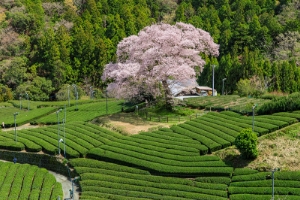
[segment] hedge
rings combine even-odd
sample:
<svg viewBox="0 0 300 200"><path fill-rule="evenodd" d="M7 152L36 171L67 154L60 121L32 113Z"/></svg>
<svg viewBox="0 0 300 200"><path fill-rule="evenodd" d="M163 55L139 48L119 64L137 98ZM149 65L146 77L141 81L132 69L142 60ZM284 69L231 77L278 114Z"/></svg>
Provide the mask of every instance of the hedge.
<svg viewBox="0 0 300 200"><path fill-rule="evenodd" d="M53 113L56 108L52 108L48 107L50 108L44 108L27 111L21 110L18 111L19 113L16 119L16 125L19 126L24 124L29 123L38 119L43 116L50 115L48 114ZM14 117L12 113L10 116L6 116L4 119L0 119L2 121L0 122L5 122L5 127L8 128L13 127L15 126L14 121Z"/></svg>
<svg viewBox="0 0 300 200"><path fill-rule="evenodd" d="M23 136L27 136L26 135L26 134L24 135L23 132L24 131L18 131L18 142L23 143L25 146L26 151L31 152L38 152L42 150L42 147L34 142L30 140L23 137ZM3 135L8 138L12 140L14 140L15 135L13 135L15 134L11 131L4 133Z"/></svg>
<svg viewBox="0 0 300 200"><path fill-rule="evenodd" d="M234 195L230 195L230 200L255 200L253 199L258 200L267 200L271 199L271 195L270 194L268 195L262 195L246 194L232 194ZM275 195L275 199L293 200L299 200L299 196L295 196L289 195L288 196L284 195L280 196L279 195Z"/></svg>
<svg viewBox="0 0 300 200"><path fill-rule="evenodd" d="M46 154L42 154L19 152L14 152L2 150L0 150L0 159L5 160L12 162L14 158L17 158L17 163L27 163L33 165L37 165L37 166L46 168L49 170L68 176L70 175L65 165L57 161L55 157Z"/></svg>
<svg viewBox="0 0 300 200"><path fill-rule="evenodd" d="M9 170L7 170L7 172L1 186L0 190L1 198L7 199L7 198L9 195L11 188L11 186L13 183L15 176L17 173L19 169L18 169L20 165L19 164L15 165L11 164L9 168Z"/></svg>
<svg viewBox="0 0 300 200"><path fill-rule="evenodd" d="M106 175L102 175L100 179L94 180L89 178L97 176L95 174L82 174L82 180L80 183L81 186L99 186L118 189L126 189L132 191L137 191L154 193L163 195L176 196L188 197L197 194L204 194L216 196L221 197L227 197L227 193L226 188L223 190L206 189L189 186L174 184L154 183L142 180L137 180L122 178L111 176Z"/></svg>
<svg viewBox="0 0 300 200"><path fill-rule="evenodd" d="M251 125L253 124L252 117L246 117L242 116L238 117L234 117L229 115L223 114L223 112L221 112L221 115L226 119L242 123L245 123ZM272 124L266 123L262 123L258 121L254 118L255 128L259 127L269 130L269 132L271 132L279 129L279 126Z"/></svg>
<svg viewBox="0 0 300 200"><path fill-rule="evenodd" d="M67 122L85 121L86 122L100 116L106 115L106 110L104 109L98 109L101 108L105 108L105 106L106 102L100 102L89 103L87 104L83 104L76 106L69 107L67 110ZM38 119L34 121L37 123L40 124L52 125L57 123L57 117L55 113L53 112L54 113ZM111 114L116 113L121 111L123 101L110 101L108 104L108 114Z"/></svg>
<svg viewBox="0 0 300 200"><path fill-rule="evenodd" d="M249 181L262 180L266 180L266 177L270 175L272 173L270 172L260 172L258 173L250 174L233 176L232 178L232 182L243 181Z"/></svg>
<svg viewBox="0 0 300 200"><path fill-rule="evenodd" d="M198 121L198 123L194 121L189 121L184 124L186 124L191 125L198 128L198 129L202 129L208 132L216 135L221 138L222 138L227 141L231 143L233 143L235 141L235 137L232 136L225 133L226 132L219 131L219 130L212 127L213 126L208 126L203 123L199 123Z"/></svg>
<svg viewBox="0 0 300 200"><path fill-rule="evenodd" d="M224 139L223 138L211 133L199 128L200 127L196 127L190 124L184 123L186 124L180 124L179 126L188 130L196 133L203 136L208 138L216 142L217 143L218 143L223 147L221 148L225 148L232 145L231 144L229 141L228 141Z"/></svg>
<svg viewBox="0 0 300 200"><path fill-rule="evenodd" d="M203 117L196 119L198 121L199 120L203 121L202 120L222 126L231 130L235 132L239 132L244 128L242 127L236 126L235 124L231 124L226 122L220 121L220 120L215 118L214 116L206 114L206 115L203 116ZM213 124L212 125L213 127Z"/></svg>
<svg viewBox="0 0 300 200"><path fill-rule="evenodd" d="M195 181L208 184L210 183L217 184L224 184L229 185L231 181L231 178L229 177L197 177L196 176Z"/></svg>
<svg viewBox="0 0 300 200"><path fill-rule="evenodd" d="M197 134L187 130L178 126L172 126L171 129L175 132L185 135L186 135L196 140L197 140L209 148L209 152L212 152L221 149L222 146L214 141L208 138Z"/></svg>
<svg viewBox="0 0 300 200"><path fill-rule="evenodd" d="M241 187L270 187L268 186L272 185L272 179L268 179L268 180L249 181L236 182L232 182L230 185L230 186ZM300 181L284 180L276 180L275 178L276 183L276 187L285 187L296 188L300 188Z"/></svg>
<svg viewBox="0 0 300 200"><path fill-rule="evenodd" d="M238 187L230 186L228 189L229 194L260 194L262 195L271 194L272 190L271 184L270 186L266 187ZM274 189L274 194L279 195L296 195L300 196L300 188L279 187L277 185Z"/></svg>
<svg viewBox="0 0 300 200"><path fill-rule="evenodd" d="M300 112L299 114L296 110L295 112L281 112L273 114L273 116L279 116L288 117L297 118L295 119L300 120Z"/></svg>
<svg viewBox="0 0 300 200"><path fill-rule="evenodd" d="M38 169L38 167L33 165L32 165L28 171L27 171L23 181L23 185L26 187L22 187L22 190L20 191L20 195L18 196L23 197L26 199L29 197L31 190L32 178L33 180L34 175ZM62 186L60 189L62 190Z"/></svg>
<svg viewBox="0 0 300 200"><path fill-rule="evenodd" d="M87 186L81 185L82 191L93 191L103 193L115 194L129 197L129 196L149 198L150 199L161 199L161 195L172 197L172 199L183 198L191 199L212 200L228 200L226 199L228 198L211 195L195 193L180 192L174 191L167 191L170 193L164 194L164 190L155 189L142 187L134 187L131 185L124 185L124 184L119 186L119 188L113 188L97 186Z"/></svg>
<svg viewBox="0 0 300 200"><path fill-rule="evenodd" d="M86 149L90 149L96 147L92 144L95 140L94 139L86 135L80 133L79 130L73 130L66 128L64 132L63 133L60 129L60 134L61 138L63 138L65 133L65 137L68 142L66 143L69 143L69 141L76 143L82 147L83 147ZM53 127L53 126L46 129L47 130L52 132L50 133L57 132L57 127Z"/></svg>
<svg viewBox="0 0 300 200"><path fill-rule="evenodd" d="M57 133L53 132L48 132L46 128L46 130L42 129L31 129L30 132L31 138L33 137L32 141L33 140L34 140L43 147L43 151L45 149L47 153L54 154L58 152L58 144ZM68 157L79 157L81 152L83 156L88 150L75 143L71 141L68 141L68 143L66 143L66 150ZM63 143L61 143L60 147L62 152L63 147ZM76 149L73 149L70 145L75 146ZM28 139L28 135L23 137L27 137ZM23 130L26 131L28 130Z"/></svg>
<svg viewBox="0 0 300 200"><path fill-rule="evenodd" d="M189 176L204 175L208 176L210 175L215 176L219 175L227 176L231 176L232 171L233 171L232 167L187 167L185 163L182 163L183 166L166 165L164 164L158 163L151 161L149 161L131 156L122 154L106 150L95 148L90 151L87 155L88 158L92 158L101 160L102 159L109 160L115 162L119 162L124 164L127 163L127 165L139 167L147 170L151 170L153 174L154 173L165 173L176 176ZM175 162L178 163L180 162Z"/></svg>
<svg viewBox="0 0 300 200"><path fill-rule="evenodd" d="M136 137L124 138L124 140L128 140L132 142L136 142L136 143L141 145L142 144L145 148L154 150L155 149L160 149L163 153L163 151L170 154L175 154L183 156L189 156L193 155L195 156L199 155L200 150L200 154L204 154L208 151L207 147L199 143L198 145L192 144L188 145L187 143L180 143L176 141L172 142L167 140L143 135L144 136ZM162 150L163 147L164 150Z"/></svg>
<svg viewBox="0 0 300 200"><path fill-rule="evenodd" d="M206 127L210 127L218 131L224 132L226 134L233 137L234 139L238 136L240 132L238 131L236 131L230 128L225 127L222 122L222 125L216 124L218 123L213 120L214 119L206 118L199 118L201 119L197 119L192 122L194 122L198 123L202 125L205 125Z"/></svg>
<svg viewBox="0 0 300 200"><path fill-rule="evenodd" d="M132 145L122 141L117 142L116 140L115 142L111 142L106 145L102 145L102 146L98 148L104 148L108 146L111 147L115 147L117 148L122 147L122 149L127 150L151 156L173 160L184 161L197 161L199 157L199 153L193 154L186 152L186 154L182 155L181 155L179 151L175 151L172 153L171 153L164 151L158 151L153 145L152 149L149 148L145 149L144 146L134 145Z"/></svg>
<svg viewBox="0 0 300 200"><path fill-rule="evenodd" d="M105 200L109 199L120 200L132 200L130 199L137 200L153 199L168 200L182 200L182 198L178 197L166 196L151 194L132 191L126 192L126 190L120 190L104 188L103 186L103 190L99 191L91 191L88 189L94 189L90 187L86 187L86 190L81 194L84 194L80 196L80 199L82 199L82 197L85 193L87 197L88 196L92 196L97 198L97 200L101 199L105 199ZM91 199L86 199L89 200Z"/></svg>
<svg viewBox="0 0 300 200"><path fill-rule="evenodd" d="M107 145L103 145L99 148L96 148L101 151L108 152L117 153L120 155L117 157L113 159L116 159L127 156L148 162L151 162L159 164L174 166L197 167L195 166L204 167L212 166L219 167L227 166L224 162L220 160L215 161L217 160L207 161L203 162L201 158L199 159L198 160L199 156L190 159L186 156L182 157L176 156L177 155L160 154L158 152L147 150L142 149L142 148L123 145L117 144L119 143L113 143L113 142Z"/></svg>
<svg viewBox="0 0 300 200"><path fill-rule="evenodd" d="M145 200L150 198L131 197L133 196L129 197L118 195L106 193L95 192L89 191L85 191L87 192L82 193L80 197L80 200L105 200L109 199L120 200Z"/></svg>
<svg viewBox="0 0 300 200"><path fill-rule="evenodd" d="M19 198L19 194L22 188L23 180L25 175L26 175L27 171L30 166L31 165L19 165L17 172L17 176L16 173L14 178L9 192L8 199L17 199ZM25 187L29 187L27 186L25 186ZM6 184L5 182L4 184ZM23 186L24 188L24 184Z"/></svg>
<svg viewBox="0 0 300 200"><path fill-rule="evenodd" d="M241 175L245 175L258 173L258 171L253 169L247 168L235 168L234 171L233 175L236 176Z"/></svg>
<svg viewBox="0 0 300 200"><path fill-rule="evenodd" d="M241 181L251 181L262 180L266 180L268 176L271 176L271 172L258 172L258 173L243 175L235 175L235 172L234 175L232 178L232 182ZM281 172L276 172L275 180L289 180L300 181L300 171L279 171Z"/></svg>
<svg viewBox="0 0 300 200"><path fill-rule="evenodd" d="M27 139L29 139L32 141L33 141L42 146L43 150L45 150L45 152L54 155L57 150L57 135L55 140L54 138L44 135L42 131L43 130L37 129L31 129L29 130L23 130L21 131L25 134L21 136L23 136ZM29 134L26 134L27 133Z"/></svg>
<svg viewBox="0 0 300 200"><path fill-rule="evenodd" d="M63 195L64 197L62 189L62 184L58 182L56 182L52 190L51 197L50 199L52 200L53 198L53 200L57 199L58 195L62 200Z"/></svg>
<svg viewBox="0 0 300 200"><path fill-rule="evenodd" d="M255 117L255 121L258 121L262 123L267 123L276 125L280 128L282 128L287 126L290 124L287 122L281 121L273 119L268 119L263 117L257 116Z"/></svg>
<svg viewBox="0 0 300 200"><path fill-rule="evenodd" d="M89 149L93 148L95 146L93 146L86 141L69 133L66 134L65 144L68 149L67 154L68 152L69 156L74 157L79 157L79 156L84 157ZM57 141L57 134L53 134L55 133L55 129L46 129L45 131L41 132L44 135L46 135L50 137L56 138ZM63 149L64 143L62 142L60 146L61 148L62 151ZM62 132L60 135L60 138L64 139ZM78 156L78 153L80 153L80 155ZM57 133L57 130L56 131Z"/></svg>
<svg viewBox="0 0 300 200"><path fill-rule="evenodd" d="M297 122L299 121L295 118L289 117L280 116L272 115L261 115L263 116L259 116L255 118L259 121L260 118L267 119L276 120L286 122L290 124L292 124Z"/></svg>
<svg viewBox="0 0 300 200"><path fill-rule="evenodd" d="M31 166L28 164L21 164L17 163L15 164L11 162L0 162L1 169L0 174L0 185L1 199L50 199L53 187L56 182L56 180L53 175L49 173L46 169L40 168L36 166ZM62 193L62 189L61 185L56 189Z"/></svg>
<svg viewBox="0 0 300 200"><path fill-rule="evenodd" d="M246 128L250 128L252 127L252 123L250 124L248 124L244 122L239 122L236 120L225 119L222 115L218 113L211 112L206 115L203 117L213 118L214 120L224 122L228 128L228 124L235 125L243 129ZM255 132L259 133L259 135L263 135L269 133L269 130L264 128L262 128L255 126ZM237 130L239 129L234 129Z"/></svg>
<svg viewBox="0 0 300 200"><path fill-rule="evenodd" d="M148 175L151 174L147 171L130 167L125 166L113 163L106 162L92 159L84 158L77 158L73 159L70 159L69 162L70 166L73 167L82 167L95 168L99 168L113 170L121 172L124 172L136 174L144 174Z"/></svg>
<svg viewBox="0 0 300 200"><path fill-rule="evenodd" d="M173 132L156 131L148 132L143 132L138 135L145 135L166 140L174 142L184 143L191 144L199 145L201 143L199 142L194 140L187 136L176 133L171 130L173 129L169 129ZM185 146L184 144L183 146Z"/></svg>
<svg viewBox="0 0 300 200"><path fill-rule="evenodd" d="M12 141L0 141L0 149L4 149L14 151L21 151L25 149L25 147L23 143Z"/></svg>
<svg viewBox="0 0 300 200"><path fill-rule="evenodd" d="M225 190L227 189L227 185L223 183L213 182L212 183L206 182L197 182L187 179L186 179L171 177L156 176L152 175L151 176L147 175L135 174L123 172L119 172L112 170L95 168L81 167L75 167L76 172L81 175L87 173L92 174L96 174L95 176L90 178L91 180L98 180L98 178L99 174L106 175L110 175L112 176L125 178L137 180L142 180L154 183L161 184L159 183L168 184L173 184L182 185L190 187L195 187L207 189L221 190ZM216 178L224 178L225 180L225 177L213 177ZM229 177L226 178L230 181Z"/></svg>
<svg viewBox="0 0 300 200"><path fill-rule="evenodd" d="M43 183L41 190L40 197L38 198L43 199L49 199L50 196L51 198L52 190L56 182L56 180L54 176L48 172L48 174L46 174L44 178Z"/></svg>
<svg viewBox="0 0 300 200"><path fill-rule="evenodd" d="M199 144L196 149L194 145L190 145L193 147L186 146L183 146L182 143L174 142L167 141L163 139L157 138L152 137L150 138L144 135L141 136L137 135L133 135L133 136L121 138L124 140L128 140L136 142L140 144L153 146L160 147L168 149L167 151L174 150L172 149L176 150L181 151L181 155L186 155L186 152L189 152L189 154L193 153L198 154L200 150L201 155L206 153L208 149L203 145ZM148 140L151 139L151 141Z"/></svg>

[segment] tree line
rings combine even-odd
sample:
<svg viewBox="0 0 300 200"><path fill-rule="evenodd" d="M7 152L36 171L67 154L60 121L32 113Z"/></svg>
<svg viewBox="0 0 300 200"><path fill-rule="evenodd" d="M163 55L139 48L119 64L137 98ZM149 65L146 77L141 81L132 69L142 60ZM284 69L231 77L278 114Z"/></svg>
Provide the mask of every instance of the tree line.
<svg viewBox="0 0 300 200"><path fill-rule="evenodd" d="M243 0L239 1L227 0L216 1L212 0L199 1L195 0L85 0L81 1L43 0L2 0L0 4L0 82L2 90L1 99L6 99L8 93L16 99L21 94L28 92L33 100L40 100L47 99L50 94L55 94L69 85L76 84L88 95L90 86L102 90L107 84L101 80L105 64L116 61L117 44L124 38L136 34L146 26L159 22L163 22L173 24L178 21L189 23L210 33L216 43L220 44L220 55L216 58L204 55L201 56L206 62L203 71L198 78L199 85L212 85L212 65L216 65L215 72L215 87L221 92L222 79L226 77L225 90L229 94L237 91L237 83L242 79L250 79L254 76L259 77L261 81L267 82L268 90L273 91L291 92L299 91L299 44L300 37L299 0Z"/></svg>

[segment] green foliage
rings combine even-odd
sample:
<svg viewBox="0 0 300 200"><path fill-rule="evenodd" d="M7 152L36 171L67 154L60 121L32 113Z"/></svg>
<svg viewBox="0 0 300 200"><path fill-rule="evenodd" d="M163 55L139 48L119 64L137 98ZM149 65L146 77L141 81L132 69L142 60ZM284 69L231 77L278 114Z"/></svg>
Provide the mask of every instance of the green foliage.
<svg viewBox="0 0 300 200"><path fill-rule="evenodd" d="M0 97L0 102L6 102L13 99L13 95L11 91L11 89L6 86L0 84L0 92L1 90Z"/></svg>
<svg viewBox="0 0 300 200"><path fill-rule="evenodd" d="M36 77L31 81L27 82L20 85L16 88L14 96L15 96L15 99L19 99L21 98L25 99L27 98L26 93L27 92L31 101L42 101L49 100L50 96L54 89L52 86L52 81L50 80L48 80L43 77Z"/></svg>
<svg viewBox="0 0 300 200"><path fill-rule="evenodd" d="M253 93L253 89L250 84L250 80L248 79L242 79L237 83L237 87L238 93L240 96L244 96L248 97L247 96L252 94Z"/></svg>
<svg viewBox="0 0 300 200"><path fill-rule="evenodd" d="M56 195L60 195L62 198L62 188L61 184L55 186L56 182L55 177L43 168L38 168L37 166L25 164L21 164L9 162L0 162L1 170L1 179L2 185L0 190L3 198L12 199L19 199L19 197L26 197L29 199L39 199L40 195L45 199L50 199L51 193L55 192ZM55 200L57 197L55 195ZM52 188L55 187L55 190Z"/></svg>
<svg viewBox="0 0 300 200"><path fill-rule="evenodd" d="M236 146L239 150L242 156L248 159L252 159L257 157L258 156L257 141L257 135L250 129L243 129L237 137L235 141L235 144Z"/></svg>
<svg viewBox="0 0 300 200"><path fill-rule="evenodd" d="M103 86L101 79L104 65L116 59L116 46L125 37L133 35L146 26L154 23L163 21L171 24L176 21L190 23L196 27L206 30L213 36L215 42L220 44L220 55L218 59L206 57L206 64L198 81L203 85L211 85L211 64L216 64L215 75L215 88L220 92L222 87L222 79L226 76L225 87L225 93L232 93L237 90L237 83L241 80L249 79L254 76L265 77L269 80L268 91L276 90L290 93L299 91L300 75L298 67L299 63L298 59L299 51L296 47L299 43L299 20L296 2L288 1L257 1L250 3L246 1L241 2L227 1L222 2L210 1L206 2L161 0L151 1L147 0L139 1L130 0L126 1L87 1L83 7L82 2L76 1L75 4L77 11L60 1L23 0L9 3L5 1L0 3L6 10L6 17L0 26L0 35L2 39L0 54L0 58L8 63L18 57L25 57L30 58L18 68L12 67L4 68L2 84L6 85L14 91L19 85L27 81L32 81L37 75L52 81L52 86L57 92L67 83L76 83L86 85L92 85L99 88Z"/></svg>
<svg viewBox="0 0 300 200"><path fill-rule="evenodd" d="M270 102L266 103L257 110L257 113L261 115L262 114L270 114L278 112L284 112L298 110L300 109L299 107L300 103L300 93L298 92L297 92L289 95L275 98L273 98Z"/></svg>
<svg viewBox="0 0 300 200"><path fill-rule="evenodd" d="M214 110L221 111L228 110L244 114L252 113L252 105L257 104L257 108L261 107L264 103L268 102L271 100L256 98L240 97L237 95L222 95L220 96L215 97L209 96L205 97L189 98L184 99L184 101L188 107L192 107L193 108L210 110L210 111Z"/></svg>

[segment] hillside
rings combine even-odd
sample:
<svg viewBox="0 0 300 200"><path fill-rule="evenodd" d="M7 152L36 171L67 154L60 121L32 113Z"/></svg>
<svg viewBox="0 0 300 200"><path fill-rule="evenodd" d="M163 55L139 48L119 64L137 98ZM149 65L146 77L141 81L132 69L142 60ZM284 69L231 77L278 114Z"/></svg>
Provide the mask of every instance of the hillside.
<svg viewBox="0 0 300 200"><path fill-rule="evenodd" d="M82 93L89 94L90 86L99 89L98 96L106 85L101 80L103 68L107 63L115 61L117 44L125 37L136 34L143 28L153 23L160 22L172 23L180 21L192 24L196 27L208 31L220 46L220 54L218 58L205 57L206 65L198 81L201 85L211 85L211 64L215 64L215 87L220 92L222 87L222 79L226 76L225 87L225 93L233 93L236 89L236 83L241 79L250 79L267 85L269 91L280 91L290 93L300 90L299 53L300 28L299 21L299 0L284 0L252 1L248 0L234 1L160 0L97 0L75 1L45 0L21 1L2 0L0 4L0 71L2 92L0 100L26 98L24 90L28 92L32 100L40 100L47 99L66 87L66 84L76 84L82 89Z"/></svg>
<svg viewBox="0 0 300 200"><path fill-rule="evenodd" d="M69 101L45 102L31 102L30 107L19 107L19 101L12 101L8 103L1 103L0 120L12 126L16 112L16 129L7 128L7 131L0 132L0 158L9 161L15 160L17 164L3 172L3 183L0 189L3 195L12 196L26 188L26 192L31 195L39 195L38 199L43 199L43 189L31 188L26 187L27 182L22 182L20 177L15 175L15 167L25 163L42 167L63 174L79 186L76 192L80 198L89 200L100 199L160 199L171 200L175 199L228 200L268 199L275 194L275 200L284 198L290 200L299 199L300 194L299 185L300 181L298 152L299 146L299 129L300 111L296 109L291 111L284 111L271 114L250 116L244 114L248 108L247 101L254 101L250 98L225 95L212 98L208 97L194 98L190 104L199 107L204 107L209 100L212 107L218 109L226 107L230 104L233 108L237 106L242 114L228 110L220 112L208 110L197 113L186 110L181 113L190 113L190 116L173 116L169 113L159 112L165 116L152 114L152 118L143 112L120 112L124 102L112 99L70 101L70 106L66 105ZM259 155L255 160L244 160L234 146L235 139L244 128L251 128L259 137L258 145ZM134 125L155 123L156 127L143 131L138 134L125 134L113 123L107 126L108 119L132 123L132 130L128 133L135 133ZM270 106L270 102L282 105L282 101L257 99L262 105L258 109ZM18 127L26 122L43 125L32 129ZM47 196L61 192L61 184L53 187L52 194L47 190ZM281 168L274 174L275 190L272 190L272 171ZM52 185L53 181L44 181L43 185ZM125 111L131 110L132 106L124 107ZM28 181L33 183L31 174ZM20 195L14 199L23 199ZM167 124L171 127L161 127ZM63 198L68 198L65 192ZM153 112L153 107L148 110Z"/></svg>

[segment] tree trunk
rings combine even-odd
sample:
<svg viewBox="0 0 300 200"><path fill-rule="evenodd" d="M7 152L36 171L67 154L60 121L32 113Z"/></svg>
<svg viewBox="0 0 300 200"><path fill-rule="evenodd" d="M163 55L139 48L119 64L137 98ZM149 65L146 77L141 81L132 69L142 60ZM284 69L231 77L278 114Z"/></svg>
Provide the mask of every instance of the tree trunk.
<svg viewBox="0 0 300 200"><path fill-rule="evenodd" d="M166 107L168 110L172 110L174 103L172 96L171 91L167 83L167 81L162 81L162 83L165 95L165 101Z"/></svg>

